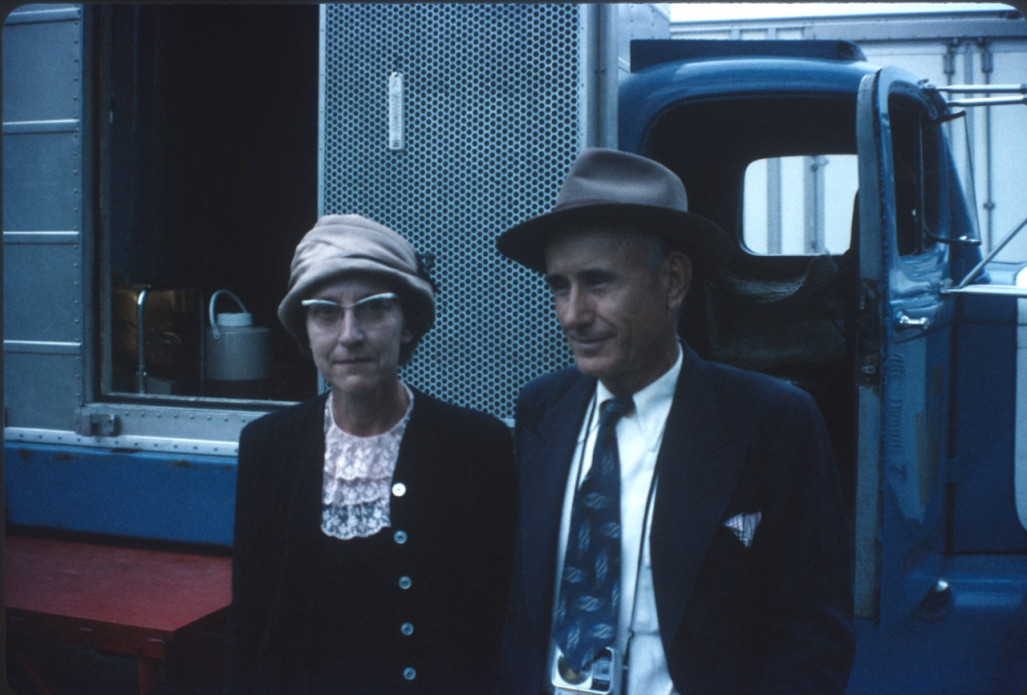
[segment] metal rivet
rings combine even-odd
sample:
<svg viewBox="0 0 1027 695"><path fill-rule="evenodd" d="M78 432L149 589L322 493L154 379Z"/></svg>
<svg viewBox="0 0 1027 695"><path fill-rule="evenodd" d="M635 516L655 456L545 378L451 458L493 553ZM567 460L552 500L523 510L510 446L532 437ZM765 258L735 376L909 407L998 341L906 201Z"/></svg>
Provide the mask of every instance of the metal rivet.
<svg viewBox="0 0 1027 695"><path fill-rule="evenodd" d="M406 491L406 487L404 483L400 482L396 482L392 487L392 494L397 497L401 497L405 495Z"/></svg>
<svg viewBox="0 0 1027 695"><path fill-rule="evenodd" d="M409 680L414 680L416 677L416 670L412 667L408 667L403 670L403 675L404 679Z"/></svg>
<svg viewBox="0 0 1027 695"><path fill-rule="evenodd" d="M405 590L409 589L412 585L412 579L408 576L403 576L399 578L398 584L401 589Z"/></svg>
<svg viewBox="0 0 1027 695"><path fill-rule="evenodd" d="M398 544L404 544L407 540L407 536L406 532L401 530L397 530L394 535L394 541Z"/></svg>
<svg viewBox="0 0 1027 695"><path fill-rule="evenodd" d="M414 631L414 626L409 622L405 622L401 624L400 630L403 635L408 636L412 635Z"/></svg>

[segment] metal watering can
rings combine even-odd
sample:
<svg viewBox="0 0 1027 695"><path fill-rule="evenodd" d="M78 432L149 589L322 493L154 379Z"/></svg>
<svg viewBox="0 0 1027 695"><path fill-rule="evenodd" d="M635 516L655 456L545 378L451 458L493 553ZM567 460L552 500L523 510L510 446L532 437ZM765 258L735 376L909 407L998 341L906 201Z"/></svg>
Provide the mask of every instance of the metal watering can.
<svg viewBox="0 0 1027 695"><path fill-rule="evenodd" d="M205 331L204 341L205 353L205 395L212 396L265 399L271 397L272 383L271 354L271 332L269 328L254 326L252 317L239 297L229 290L221 289L212 294L209 305L209 317L210 325ZM215 304L220 295L225 295L235 301L241 312L215 314Z"/></svg>

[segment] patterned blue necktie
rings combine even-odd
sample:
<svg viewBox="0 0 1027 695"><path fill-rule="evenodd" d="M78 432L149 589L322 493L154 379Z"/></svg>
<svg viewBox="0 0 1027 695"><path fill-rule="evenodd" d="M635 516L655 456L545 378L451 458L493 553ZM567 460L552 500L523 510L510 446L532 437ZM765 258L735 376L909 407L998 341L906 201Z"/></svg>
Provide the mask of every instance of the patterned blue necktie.
<svg viewBox="0 0 1027 695"><path fill-rule="evenodd" d="M633 409L631 398L606 400L601 404L599 426L594 448L592 466L575 495L573 503L559 597L554 617L554 638L568 664L576 671L584 671L602 650L615 640L620 593L620 467L615 428L619 418Z"/></svg>

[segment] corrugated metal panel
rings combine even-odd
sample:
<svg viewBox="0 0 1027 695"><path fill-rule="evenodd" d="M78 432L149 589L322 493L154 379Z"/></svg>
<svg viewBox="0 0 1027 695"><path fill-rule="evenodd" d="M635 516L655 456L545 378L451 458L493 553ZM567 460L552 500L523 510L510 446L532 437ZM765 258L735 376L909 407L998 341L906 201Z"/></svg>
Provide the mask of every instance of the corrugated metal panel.
<svg viewBox="0 0 1027 695"><path fill-rule="evenodd" d="M4 387L9 426L27 426L69 431L74 415L74 406L82 400L82 368L81 343L12 342L5 340L4 353Z"/></svg>
<svg viewBox="0 0 1027 695"><path fill-rule="evenodd" d="M60 119L80 110L82 69L81 64L80 7L61 8L36 5L24 7L13 13L7 20L3 40L4 94L3 105L3 122Z"/></svg>
<svg viewBox="0 0 1027 695"><path fill-rule="evenodd" d="M1023 196L1022 175L1027 155L1027 108L1020 106L988 107L983 110L982 139L986 141L987 157L986 179L978 184L978 204L983 210L982 229L988 249L1000 242L1027 214L1027 198ZM1006 39L993 39L976 45L979 56L976 62L980 74L975 81L996 84L1022 84L1027 81L1027 30L1020 40ZM1022 231L998 257L1007 260L1027 260L1027 233Z"/></svg>
<svg viewBox="0 0 1027 695"><path fill-rule="evenodd" d="M5 303L4 309L5 341L83 342L80 282L55 282L46 280L68 275L70 269L78 268L81 255L77 235L72 233L4 233L5 246L3 279ZM33 288L30 295L24 288Z"/></svg>
<svg viewBox="0 0 1027 695"><path fill-rule="evenodd" d="M67 131L54 131L52 122L32 130L26 129L23 124L10 124L5 122L3 140L3 175L4 193L3 222L5 231L41 231L78 230L81 222L81 139L78 129L78 121L60 121Z"/></svg>
<svg viewBox="0 0 1027 695"><path fill-rule="evenodd" d="M83 24L81 7L36 5L23 7L10 15L3 28L3 99L4 353L4 402L7 412L7 425L71 429L75 408L83 402L86 377L83 365L85 295L83 291L83 89Z"/></svg>

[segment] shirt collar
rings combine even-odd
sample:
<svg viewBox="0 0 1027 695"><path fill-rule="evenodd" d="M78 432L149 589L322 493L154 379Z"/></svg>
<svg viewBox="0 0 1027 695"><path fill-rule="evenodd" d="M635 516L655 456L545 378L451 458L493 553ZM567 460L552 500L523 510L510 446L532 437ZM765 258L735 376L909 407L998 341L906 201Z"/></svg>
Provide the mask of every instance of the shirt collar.
<svg viewBox="0 0 1027 695"><path fill-rule="evenodd" d="M624 425L638 427L649 450L657 450L662 440L663 431L672 402L683 363L683 351L678 343L676 361L670 369L653 382L631 396L635 407L633 412L623 418ZM596 388L596 403L600 403L615 396L599 381Z"/></svg>

